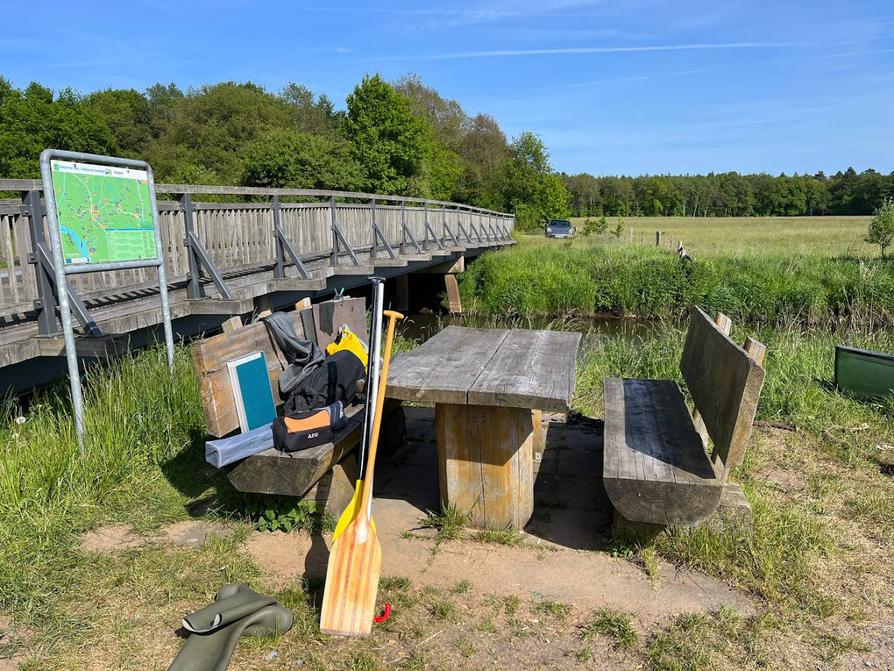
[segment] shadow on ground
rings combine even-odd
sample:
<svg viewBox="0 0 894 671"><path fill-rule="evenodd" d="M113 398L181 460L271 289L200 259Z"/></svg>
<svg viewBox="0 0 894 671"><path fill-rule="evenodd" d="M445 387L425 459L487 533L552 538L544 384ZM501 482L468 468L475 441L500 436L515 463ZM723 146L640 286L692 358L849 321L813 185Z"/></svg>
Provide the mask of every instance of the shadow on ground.
<svg viewBox="0 0 894 671"><path fill-rule="evenodd" d="M593 550L606 548L610 540L611 507L601 483L603 430L601 421L577 416L567 422L558 416L545 423L546 447L540 459L535 459L534 513L525 531L531 535L567 548ZM405 445L377 468L375 494L377 498L403 500L419 510L420 518L429 510L434 511L440 509L439 498L437 456L435 442L434 410L430 408L406 407L407 427Z"/></svg>

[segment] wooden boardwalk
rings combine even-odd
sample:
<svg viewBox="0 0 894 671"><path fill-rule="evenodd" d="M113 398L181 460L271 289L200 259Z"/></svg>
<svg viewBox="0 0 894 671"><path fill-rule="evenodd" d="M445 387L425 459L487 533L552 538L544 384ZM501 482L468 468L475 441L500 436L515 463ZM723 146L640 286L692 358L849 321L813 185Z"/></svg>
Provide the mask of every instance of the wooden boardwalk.
<svg viewBox="0 0 894 671"><path fill-rule="evenodd" d="M159 217L173 318L179 334L197 333L229 316L286 305L304 297L314 297L365 284L369 275L392 277L430 268L512 244L513 215L453 203L371 194L313 190L157 184ZM29 208L41 202L39 180L0 180L0 192L20 192L23 198L0 200L0 367L63 353L61 335L46 327L58 320L40 320L42 310L38 256ZM161 323L157 281L151 268L69 276L70 287L79 296L103 337L88 337L82 326L77 345L82 356L102 355L136 332L153 329ZM213 268L196 263L201 250ZM294 263L289 248L295 252L301 268ZM186 244L191 230L197 243ZM212 281L215 271L221 283Z"/></svg>

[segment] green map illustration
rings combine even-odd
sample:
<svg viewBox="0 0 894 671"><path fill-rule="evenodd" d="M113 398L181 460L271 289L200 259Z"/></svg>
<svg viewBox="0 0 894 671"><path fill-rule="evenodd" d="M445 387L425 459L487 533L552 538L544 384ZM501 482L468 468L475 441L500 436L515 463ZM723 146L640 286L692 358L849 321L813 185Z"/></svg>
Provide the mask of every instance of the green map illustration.
<svg viewBox="0 0 894 671"><path fill-rule="evenodd" d="M62 161L52 161L52 179L65 264L95 264L113 262L147 260L157 258L155 234L147 172L109 166Z"/></svg>

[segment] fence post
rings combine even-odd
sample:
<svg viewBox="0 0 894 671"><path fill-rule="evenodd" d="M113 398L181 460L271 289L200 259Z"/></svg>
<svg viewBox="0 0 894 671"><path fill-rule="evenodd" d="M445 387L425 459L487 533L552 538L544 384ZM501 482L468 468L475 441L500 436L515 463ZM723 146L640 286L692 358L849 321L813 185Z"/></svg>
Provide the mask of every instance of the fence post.
<svg viewBox="0 0 894 671"><path fill-rule="evenodd" d="M35 305L39 308L38 317L38 332L40 336L57 336L60 330L56 312L57 303L53 289L54 279L40 260L40 249L46 247L46 240L43 222L43 212L40 200L40 191L32 190L23 195L22 215L29 217L29 229L31 240L31 251L28 255L28 262L34 266L38 295ZM15 267L8 269L10 285L17 280L14 275Z"/></svg>
<svg viewBox="0 0 894 671"><path fill-rule="evenodd" d="M374 198L370 200L371 214L371 238L370 259L375 259L377 253L376 216L376 200Z"/></svg>
<svg viewBox="0 0 894 671"><path fill-rule="evenodd" d="M331 256L331 265L336 266L338 265L338 259L339 243L337 233L337 226L336 203L334 196L330 196L329 203L331 218L331 237L332 241Z"/></svg>
<svg viewBox="0 0 894 671"><path fill-rule="evenodd" d="M273 221L276 260L275 258L274 279L285 279L284 260L284 251L281 236L281 218L280 201L278 196L274 195L271 199L271 205Z"/></svg>
<svg viewBox="0 0 894 671"><path fill-rule="evenodd" d="M191 299L202 299L205 295L200 279L200 264L191 240L194 235L194 207L190 193L183 193L180 199L180 206L184 221L184 228L186 236L184 243L187 251L188 271L187 296Z"/></svg>
<svg viewBox="0 0 894 671"><path fill-rule="evenodd" d="M655 235L655 245L660 247L661 243L661 232L656 230Z"/></svg>

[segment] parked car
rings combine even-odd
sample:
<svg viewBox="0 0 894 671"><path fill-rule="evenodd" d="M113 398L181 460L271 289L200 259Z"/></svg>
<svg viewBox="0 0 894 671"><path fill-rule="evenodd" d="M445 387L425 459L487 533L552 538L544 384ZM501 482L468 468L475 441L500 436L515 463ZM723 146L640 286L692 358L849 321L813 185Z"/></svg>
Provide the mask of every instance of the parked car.
<svg viewBox="0 0 894 671"><path fill-rule="evenodd" d="M553 219L548 222L545 228L545 233L546 237L557 238L569 238L574 237L576 230L570 221L562 219Z"/></svg>

